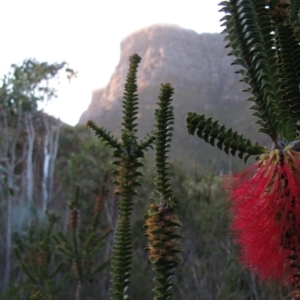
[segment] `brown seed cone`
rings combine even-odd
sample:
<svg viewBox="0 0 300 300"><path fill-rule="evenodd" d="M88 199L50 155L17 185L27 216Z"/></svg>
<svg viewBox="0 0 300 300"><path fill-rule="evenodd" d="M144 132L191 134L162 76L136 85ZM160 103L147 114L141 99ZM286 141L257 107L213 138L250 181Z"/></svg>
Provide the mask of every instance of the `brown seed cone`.
<svg viewBox="0 0 300 300"><path fill-rule="evenodd" d="M97 195L96 198L95 203L94 210L96 213L100 212L103 208L104 201L104 197L100 195Z"/></svg>
<svg viewBox="0 0 300 300"><path fill-rule="evenodd" d="M147 250L149 255L149 260L154 263L162 260L172 262L176 262L180 258L178 258L180 251L178 240L181 236L181 229L180 231L181 224L179 221L178 215L162 206L152 204L149 211L145 216L145 226L146 230L145 235L148 240Z"/></svg>
<svg viewBox="0 0 300 300"><path fill-rule="evenodd" d="M176 257L175 256L167 255L166 257L165 255L165 260L170 262L174 262L176 259Z"/></svg>
<svg viewBox="0 0 300 300"><path fill-rule="evenodd" d="M48 266L47 265L47 253L44 251L40 251L38 254L37 261L39 266L44 267Z"/></svg>
<svg viewBox="0 0 300 300"><path fill-rule="evenodd" d="M35 251L31 249L28 251L28 262L31 263L35 263L37 259L37 255L36 251Z"/></svg>
<svg viewBox="0 0 300 300"><path fill-rule="evenodd" d="M69 221L69 226L72 228L76 228L78 226L79 220L78 221L79 217L79 210L75 208L72 208L70 212Z"/></svg>
<svg viewBox="0 0 300 300"><path fill-rule="evenodd" d="M173 213L167 213L163 215L163 220L167 222L178 222L179 220L179 218L177 214Z"/></svg>

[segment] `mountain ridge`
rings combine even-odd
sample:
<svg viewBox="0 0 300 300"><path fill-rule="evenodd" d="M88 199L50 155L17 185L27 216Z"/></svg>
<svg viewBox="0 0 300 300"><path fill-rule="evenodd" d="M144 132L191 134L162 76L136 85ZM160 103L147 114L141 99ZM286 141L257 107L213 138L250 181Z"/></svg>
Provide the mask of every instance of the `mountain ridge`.
<svg viewBox="0 0 300 300"><path fill-rule="evenodd" d="M225 123L228 127L241 128L240 132L251 138L257 138L265 140L255 133L256 128L253 124L254 119L247 110L250 103L246 101L247 95L241 91L246 87L239 82L240 76L235 74L236 68L230 66L234 58L227 55L229 51L225 47L224 37L220 34L199 34L192 30L182 28L176 25L157 24L137 31L126 37L121 43L120 60L107 86L99 90L94 91L90 105L81 117L79 123L85 124L90 118L100 126L104 126L115 134L119 134L121 120L123 91L128 67L128 57L135 53L142 57L137 76L137 81L140 101L139 122L141 136L149 132L154 121L153 113L156 107L157 97L161 83L170 82L175 90L173 105L175 117L174 136L172 148L172 155L176 158L184 159L184 155L188 155L191 164L199 163L206 166L211 164L215 159L218 169L231 169L240 164L239 159L232 158L222 154L196 137L189 136L185 127L185 119L188 111L192 111L219 119L221 124ZM199 161L198 150L203 153ZM185 143L181 143L184 138Z"/></svg>

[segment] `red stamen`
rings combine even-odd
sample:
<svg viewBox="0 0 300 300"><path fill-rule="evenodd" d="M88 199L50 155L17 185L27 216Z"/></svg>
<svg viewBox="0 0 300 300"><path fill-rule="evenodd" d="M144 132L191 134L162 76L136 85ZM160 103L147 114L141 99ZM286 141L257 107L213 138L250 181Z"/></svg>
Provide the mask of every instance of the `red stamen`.
<svg viewBox="0 0 300 300"><path fill-rule="evenodd" d="M242 173L234 175L229 181L227 185L232 203L231 209L234 214L232 226L236 242L241 246L241 259L243 263L259 276L261 280L276 281L280 281L283 283L292 283L294 274L300 270L296 268L291 268L291 260L287 259L291 254L300 259L300 154L289 149L287 149L281 158L278 150L271 151L269 154L262 156L260 162L251 167Z"/></svg>

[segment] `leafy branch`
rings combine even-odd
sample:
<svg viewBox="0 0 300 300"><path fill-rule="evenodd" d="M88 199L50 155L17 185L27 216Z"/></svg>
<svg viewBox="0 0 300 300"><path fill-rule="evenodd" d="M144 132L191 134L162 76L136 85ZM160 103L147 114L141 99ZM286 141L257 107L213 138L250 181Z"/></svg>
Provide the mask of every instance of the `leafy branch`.
<svg viewBox="0 0 300 300"><path fill-rule="evenodd" d="M159 300L170 300L173 294L172 289L173 284L172 279L176 268L180 261L179 255L182 250L179 244L179 240L183 237L181 231L182 224L179 219L176 209L177 200L174 196L170 183L169 164L167 155L169 151L172 134L172 127L174 118L171 103L174 88L168 83L161 85L158 104L159 108L155 110L156 128L154 132L155 136L155 145L156 153L155 164L156 168L155 189L150 199L151 203L148 211L145 215L145 235L148 240L147 250L149 255L150 262L154 264L154 270L156 274L154 281L155 285L154 290L154 299Z"/></svg>
<svg viewBox="0 0 300 300"><path fill-rule="evenodd" d="M115 149L113 156L116 160L112 163L116 166L113 173L116 177L115 183L117 188L115 193L120 196L119 207L118 205L119 218L115 236L112 258L113 278L112 280L113 300L130 299L128 292L132 252L132 234L130 222L130 217L133 205L133 198L136 193L135 187L139 185L137 178L142 174L136 170L142 165L139 161L144 155L143 151L153 143L154 137L150 135L138 144L137 139L136 130L137 124L138 100L136 78L138 65L141 59L137 54L130 57L130 64L124 89L124 99L122 104L123 110L123 116L121 141L117 141L106 129L97 127L91 120L87 125L94 130L96 135L102 140Z"/></svg>
<svg viewBox="0 0 300 300"><path fill-rule="evenodd" d="M193 135L197 130L197 135L202 139L213 146L214 146L216 139L217 141L217 147L222 150L227 154L231 153L234 157L237 151L238 153L238 157L242 159L245 154L247 155L244 159L245 163L251 155L259 155L265 153L267 150L261 146L259 146L256 142L254 146L249 139L246 139L241 135L231 129L227 130L225 125L220 126L218 121L214 121L210 118L206 119L204 115L198 115L195 113L189 113L187 119L187 126L189 134Z"/></svg>
<svg viewBox="0 0 300 300"><path fill-rule="evenodd" d="M95 265L93 262L101 249L102 249L105 243L104 238L112 231L109 229L100 236L97 231L99 223L99 218L103 203L103 193L96 195L96 199L93 214L90 225L87 228L85 234L81 234L80 231L79 217L81 204L80 198L80 188L77 187L74 199L71 199L69 204L70 210L69 223L69 227L71 231L71 237L69 242L69 238L61 232L56 233L53 237L57 245L57 249L72 263L73 270L77 281L77 286L74 299L79 300L81 295L81 290L85 282L90 281L95 274L103 269L108 264L110 260L105 261Z"/></svg>

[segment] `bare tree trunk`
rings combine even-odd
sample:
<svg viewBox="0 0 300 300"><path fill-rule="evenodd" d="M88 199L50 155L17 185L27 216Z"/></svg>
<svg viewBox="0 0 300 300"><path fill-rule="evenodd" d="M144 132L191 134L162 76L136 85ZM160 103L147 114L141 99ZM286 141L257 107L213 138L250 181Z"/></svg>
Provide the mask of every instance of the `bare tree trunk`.
<svg viewBox="0 0 300 300"><path fill-rule="evenodd" d="M56 159L58 150L58 146L60 133L61 124L59 121L59 123L55 125L51 128L50 151L51 157L50 155L49 172L49 185L48 183L49 191L49 202L52 202L53 188L54 175Z"/></svg>
<svg viewBox="0 0 300 300"><path fill-rule="evenodd" d="M49 197L48 190L48 174L50 157L49 150L49 124L50 123L45 120L46 116L43 116L43 119L45 127L45 135L44 139L43 156L44 154L43 161L43 169L42 188L42 209L44 212L47 208L48 198Z"/></svg>
<svg viewBox="0 0 300 300"><path fill-rule="evenodd" d="M43 114L43 121L45 128L44 148L43 175L42 183L43 199L42 208L44 212L47 208L48 204L52 199L53 189L53 179L54 175L55 165L57 154L60 130L60 123L53 125L50 124L49 116Z"/></svg>
<svg viewBox="0 0 300 300"><path fill-rule="evenodd" d="M5 252L3 274L4 272L3 284L2 288L4 292L5 291L7 290L9 284L11 269L11 253L12 249L11 232L11 220L12 202L12 198L9 194L6 200L6 223L5 244Z"/></svg>
<svg viewBox="0 0 300 300"><path fill-rule="evenodd" d="M33 170L33 149L35 136L35 132L32 120L32 115L33 114L29 113L25 116L25 125L27 136L27 140L28 146L26 162L26 202L29 203L33 201L33 189L34 185Z"/></svg>

